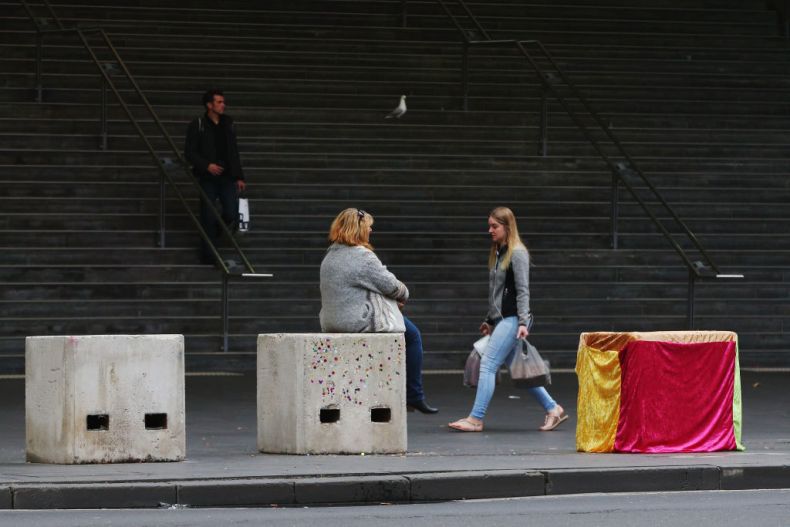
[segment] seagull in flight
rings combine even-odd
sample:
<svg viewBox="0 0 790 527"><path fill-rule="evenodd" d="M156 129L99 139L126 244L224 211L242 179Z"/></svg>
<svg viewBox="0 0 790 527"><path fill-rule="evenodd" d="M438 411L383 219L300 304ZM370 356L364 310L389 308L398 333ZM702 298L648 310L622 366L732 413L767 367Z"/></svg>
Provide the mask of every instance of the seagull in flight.
<svg viewBox="0 0 790 527"><path fill-rule="evenodd" d="M384 117L388 119L391 118L399 118L403 116L407 111L406 100L406 95L401 95L399 105Z"/></svg>

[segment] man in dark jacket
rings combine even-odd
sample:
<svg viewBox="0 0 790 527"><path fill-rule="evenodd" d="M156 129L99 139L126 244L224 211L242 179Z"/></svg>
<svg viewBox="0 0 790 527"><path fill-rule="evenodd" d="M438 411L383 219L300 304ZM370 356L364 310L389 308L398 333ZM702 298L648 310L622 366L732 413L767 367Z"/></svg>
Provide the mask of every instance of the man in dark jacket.
<svg viewBox="0 0 790 527"><path fill-rule="evenodd" d="M232 232L236 230L238 222L238 194L245 189L244 176L238 149L235 127L232 119L225 115L225 97L221 91L214 89L206 92L202 99L207 113L191 122L187 130L185 144L185 157L193 165L193 173L211 202L201 199L200 214L201 223L215 247L219 238L220 228L217 220L211 209L212 204L219 202L223 220ZM213 264L215 259L208 244L202 240L201 247L201 261L206 264Z"/></svg>

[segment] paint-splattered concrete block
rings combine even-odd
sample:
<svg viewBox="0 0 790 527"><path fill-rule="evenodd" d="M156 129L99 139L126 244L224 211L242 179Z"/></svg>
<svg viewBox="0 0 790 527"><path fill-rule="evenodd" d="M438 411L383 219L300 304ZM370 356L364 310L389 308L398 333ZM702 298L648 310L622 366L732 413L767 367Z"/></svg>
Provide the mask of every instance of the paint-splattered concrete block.
<svg viewBox="0 0 790 527"><path fill-rule="evenodd" d="M258 336L257 380L258 450L271 453L314 454L404 453L407 446L407 434L405 390L405 347L403 334L266 334Z"/></svg>
<svg viewBox="0 0 790 527"><path fill-rule="evenodd" d="M27 337L26 342L26 432L27 460L32 462L74 464L155 461L179 461L185 458L184 344L183 335L89 335L77 336Z"/></svg>

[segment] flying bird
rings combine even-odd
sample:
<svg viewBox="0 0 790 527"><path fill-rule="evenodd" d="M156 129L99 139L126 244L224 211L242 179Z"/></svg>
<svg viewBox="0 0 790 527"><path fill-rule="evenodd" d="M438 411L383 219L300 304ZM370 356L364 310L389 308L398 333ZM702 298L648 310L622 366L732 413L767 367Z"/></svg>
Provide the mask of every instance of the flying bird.
<svg viewBox="0 0 790 527"><path fill-rule="evenodd" d="M399 118L403 116L407 111L406 100L406 95L401 95L399 105L387 115L384 117L388 119L391 118Z"/></svg>

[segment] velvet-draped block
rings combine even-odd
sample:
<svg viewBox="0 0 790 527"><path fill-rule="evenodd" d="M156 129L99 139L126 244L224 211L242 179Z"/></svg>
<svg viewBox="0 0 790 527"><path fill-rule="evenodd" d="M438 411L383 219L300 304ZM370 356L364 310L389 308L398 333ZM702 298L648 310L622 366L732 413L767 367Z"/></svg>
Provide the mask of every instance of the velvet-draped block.
<svg viewBox="0 0 790 527"><path fill-rule="evenodd" d="M733 400L736 370L736 341L685 343L638 340L627 343L619 354L621 373L620 409L614 451L652 453L683 452L706 452L737 449L733 417Z"/></svg>
<svg viewBox="0 0 790 527"><path fill-rule="evenodd" d="M705 452L721 450L745 450L741 441L742 427L741 393L737 334L729 331L695 331L622 332L590 332L581 334L577 356L576 371L579 383L576 440L577 450L587 452Z"/></svg>

